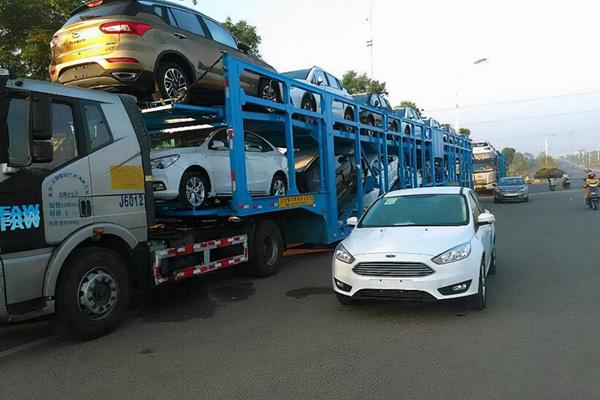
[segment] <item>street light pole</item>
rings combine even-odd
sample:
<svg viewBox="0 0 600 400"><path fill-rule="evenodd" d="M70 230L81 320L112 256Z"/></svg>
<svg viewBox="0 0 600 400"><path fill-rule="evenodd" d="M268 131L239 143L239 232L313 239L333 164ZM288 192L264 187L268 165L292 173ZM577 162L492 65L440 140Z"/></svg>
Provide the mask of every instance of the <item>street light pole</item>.
<svg viewBox="0 0 600 400"><path fill-rule="evenodd" d="M457 85L456 94L455 117L455 129L458 134L460 131L460 93L461 79L461 75L460 70L457 74ZM489 59L485 58L481 58L473 62L472 65L480 65L484 64L489 63Z"/></svg>

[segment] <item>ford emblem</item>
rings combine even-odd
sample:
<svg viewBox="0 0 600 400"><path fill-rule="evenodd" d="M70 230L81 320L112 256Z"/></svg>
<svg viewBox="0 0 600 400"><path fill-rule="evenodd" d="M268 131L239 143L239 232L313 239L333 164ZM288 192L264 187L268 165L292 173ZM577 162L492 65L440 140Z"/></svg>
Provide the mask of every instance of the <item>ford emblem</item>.
<svg viewBox="0 0 600 400"><path fill-rule="evenodd" d="M78 38L80 37L80 33L78 32L73 32L72 35L73 38Z"/></svg>

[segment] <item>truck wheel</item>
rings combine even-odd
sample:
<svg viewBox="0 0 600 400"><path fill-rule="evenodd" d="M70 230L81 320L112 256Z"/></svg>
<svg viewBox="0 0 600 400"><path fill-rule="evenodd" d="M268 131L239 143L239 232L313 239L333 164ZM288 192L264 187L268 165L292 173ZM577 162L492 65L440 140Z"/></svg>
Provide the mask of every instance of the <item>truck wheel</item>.
<svg viewBox="0 0 600 400"><path fill-rule="evenodd" d="M63 268L56 289L56 316L53 324L62 335L76 339L85 340L91 340L108 334L115 330L129 307L130 285L129 275L126 264L117 253L103 248L93 247L78 250L73 253Z"/></svg>
<svg viewBox="0 0 600 400"><path fill-rule="evenodd" d="M250 246L251 255L251 265L250 270L253 275L260 277L268 277L277 273L283 258L284 245L281 232L277 224L271 221L258 222L253 240Z"/></svg>

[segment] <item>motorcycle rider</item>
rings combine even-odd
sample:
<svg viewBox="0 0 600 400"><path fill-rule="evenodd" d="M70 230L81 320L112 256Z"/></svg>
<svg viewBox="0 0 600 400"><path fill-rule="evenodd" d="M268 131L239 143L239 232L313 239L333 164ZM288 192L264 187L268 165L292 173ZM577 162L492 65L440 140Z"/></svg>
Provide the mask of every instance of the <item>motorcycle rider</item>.
<svg viewBox="0 0 600 400"><path fill-rule="evenodd" d="M587 176L588 177L584 179L584 197L586 205L590 204L589 203L590 187L590 185L596 185L600 183L600 181L593 172L589 171Z"/></svg>

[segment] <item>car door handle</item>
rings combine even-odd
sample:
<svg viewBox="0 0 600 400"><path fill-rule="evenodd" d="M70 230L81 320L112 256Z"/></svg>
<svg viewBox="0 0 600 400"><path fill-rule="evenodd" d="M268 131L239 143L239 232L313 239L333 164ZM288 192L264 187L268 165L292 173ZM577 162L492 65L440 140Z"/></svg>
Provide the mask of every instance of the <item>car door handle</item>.
<svg viewBox="0 0 600 400"><path fill-rule="evenodd" d="M180 39L187 39L187 36L183 34L176 32L174 33L173 34L173 35Z"/></svg>

